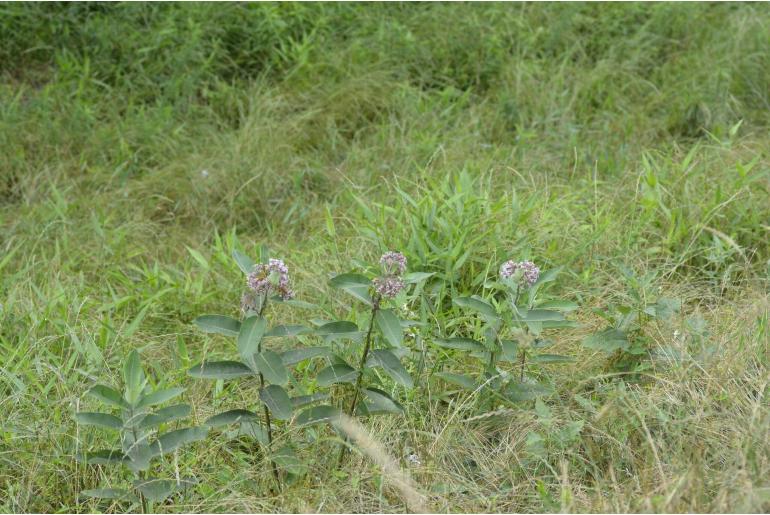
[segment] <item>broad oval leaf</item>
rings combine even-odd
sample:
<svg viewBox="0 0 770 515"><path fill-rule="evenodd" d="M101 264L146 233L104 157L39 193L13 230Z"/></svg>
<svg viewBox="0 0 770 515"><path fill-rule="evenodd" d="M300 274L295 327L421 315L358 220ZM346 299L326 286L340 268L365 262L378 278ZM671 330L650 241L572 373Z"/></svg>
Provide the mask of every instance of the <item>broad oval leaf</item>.
<svg viewBox="0 0 770 515"><path fill-rule="evenodd" d="M282 361L280 356L276 353L270 350L266 350L253 356L255 366L268 382L280 385L285 384L288 380L288 372Z"/></svg>
<svg viewBox="0 0 770 515"><path fill-rule="evenodd" d="M299 396L291 398L292 405L295 409L301 407L320 401L329 399L329 393L314 393L314 394Z"/></svg>
<svg viewBox="0 0 770 515"><path fill-rule="evenodd" d="M81 453L76 456L77 460L84 463L96 465L118 465L126 462L130 459L120 450L101 450L97 451Z"/></svg>
<svg viewBox="0 0 770 515"><path fill-rule="evenodd" d="M273 452L271 459L279 468L289 474L298 475L304 474L307 469L307 467L296 455L293 449L289 446L284 446L274 453Z"/></svg>
<svg viewBox="0 0 770 515"><path fill-rule="evenodd" d="M351 273L337 275L329 281L330 285L334 287L342 290L354 297L362 301L368 305L372 305L372 300L369 292L371 284L371 280L361 274Z"/></svg>
<svg viewBox="0 0 770 515"><path fill-rule="evenodd" d="M305 326L301 325L280 325L272 328L263 335L266 337L293 337L299 335L312 333L311 329Z"/></svg>
<svg viewBox="0 0 770 515"><path fill-rule="evenodd" d="M519 402L537 399L537 398L551 394L555 391L548 386L538 383L510 383L505 390L506 397L513 402Z"/></svg>
<svg viewBox="0 0 770 515"><path fill-rule="evenodd" d="M248 376L253 376L254 372L246 365L240 362L234 361L221 361L217 362L205 362L199 365L192 367L187 373L193 377L207 379L229 379Z"/></svg>
<svg viewBox="0 0 770 515"><path fill-rule="evenodd" d="M143 494L148 499L153 502L161 502L177 491L185 486L184 483L178 485L175 480L155 479L149 479L145 480L135 480L132 485Z"/></svg>
<svg viewBox="0 0 770 515"><path fill-rule="evenodd" d="M104 488L99 489L93 489L81 490L80 494L88 497L102 499L112 499L116 500L125 498L129 495L128 491L124 489Z"/></svg>
<svg viewBox="0 0 770 515"><path fill-rule="evenodd" d="M319 405L307 409L302 412L296 417L295 421L298 426L312 425L314 424L334 422L340 415L340 411L335 407L327 405Z"/></svg>
<svg viewBox="0 0 770 515"><path fill-rule="evenodd" d="M526 322L545 322L564 321L564 316L560 312L546 309L533 309L525 312L521 319Z"/></svg>
<svg viewBox="0 0 770 515"><path fill-rule="evenodd" d="M543 302L537 305L537 308L542 309L551 309L566 312L570 312L578 309L578 304L571 301L552 300Z"/></svg>
<svg viewBox="0 0 770 515"><path fill-rule="evenodd" d="M486 348L480 342L467 338L448 338L446 339L435 339L433 343L444 348L468 351L485 352Z"/></svg>
<svg viewBox="0 0 770 515"><path fill-rule="evenodd" d="M190 414L191 410L190 406L186 404L178 404L158 410L155 413L149 414L139 423L138 428L142 429L155 426L175 420L187 417Z"/></svg>
<svg viewBox="0 0 770 515"><path fill-rule="evenodd" d="M364 395L366 399L365 408L365 414L374 415L384 413L392 413L403 414L404 408L388 394L382 390L370 387L363 390Z"/></svg>
<svg viewBox="0 0 770 515"><path fill-rule="evenodd" d="M413 380L399 360L392 352L384 349L376 349L371 351L367 359L366 366L371 367L382 367L384 370L393 380L402 385L409 388L413 387Z"/></svg>
<svg viewBox="0 0 770 515"><path fill-rule="evenodd" d="M168 432L162 435L150 445L152 455L155 456L168 453L182 446L195 441L203 440L207 436L209 427L189 427Z"/></svg>
<svg viewBox="0 0 770 515"><path fill-rule="evenodd" d="M273 384L261 390L259 394L260 398L265 404L273 415L278 419L283 420L287 420L291 418L293 411L293 407L292 402L285 390L280 386Z"/></svg>
<svg viewBox="0 0 770 515"><path fill-rule="evenodd" d="M178 396L184 392L185 388L171 388L169 389L159 390L147 395L140 399L137 405L137 409L161 404Z"/></svg>
<svg viewBox="0 0 770 515"><path fill-rule="evenodd" d="M317 385L324 387L339 383L354 383L358 376L358 371L346 364L334 364L320 371L317 377Z"/></svg>
<svg viewBox="0 0 770 515"><path fill-rule="evenodd" d="M204 423L205 426L212 428L218 427L226 425L248 421L258 420L259 418L256 413L242 409L234 409L213 416L207 419Z"/></svg>
<svg viewBox="0 0 770 515"><path fill-rule="evenodd" d="M360 338L361 333L357 325L348 321L333 321L325 324L315 330L315 334L319 336L323 336L327 341L345 338L354 339Z"/></svg>
<svg viewBox="0 0 770 515"><path fill-rule="evenodd" d="M400 321L391 309L381 309L376 312L375 321L386 340L394 347L401 347L403 344L403 331Z"/></svg>
<svg viewBox="0 0 770 515"><path fill-rule="evenodd" d="M434 374L435 376L440 378L448 382L456 385L468 390L475 390L477 386L476 381L471 377L465 375L447 372L439 372Z"/></svg>
<svg viewBox="0 0 770 515"><path fill-rule="evenodd" d="M434 272L429 272L431 273L423 272L412 272L404 275L403 279L406 284L415 284L426 280L436 274Z"/></svg>
<svg viewBox="0 0 770 515"><path fill-rule="evenodd" d="M532 360L537 363L549 364L556 363L568 363L576 361L573 357L560 355L550 354L541 354L533 356Z"/></svg>
<svg viewBox="0 0 770 515"><path fill-rule="evenodd" d="M511 340L501 340L501 348L502 352L499 359L505 361L512 362L516 362L520 359L518 342Z"/></svg>
<svg viewBox="0 0 770 515"><path fill-rule="evenodd" d="M329 355L330 351L327 347L306 347L304 348L299 348L286 351L280 354L282 361L285 366L289 366L311 358Z"/></svg>
<svg viewBox="0 0 770 515"><path fill-rule="evenodd" d="M126 388L126 395L125 399L129 404L134 405L138 400L145 385L146 380L144 371L141 364L138 351L134 349L129 355L124 365L123 371L124 381Z"/></svg>
<svg viewBox="0 0 770 515"><path fill-rule="evenodd" d="M103 427L111 429L120 429L124 426L122 420L115 416L110 414L95 412L79 412L75 414L77 422L83 425L91 425Z"/></svg>
<svg viewBox="0 0 770 515"><path fill-rule="evenodd" d="M625 333L615 328L609 328L586 337L582 342L585 347L596 350L600 350L609 353L619 350L628 350L630 344Z"/></svg>
<svg viewBox="0 0 770 515"><path fill-rule="evenodd" d="M209 333L216 333L228 336L237 336L240 330L241 324L239 321L231 317L222 315L204 315L195 319L194 322L202 331Z"/></svg>
<svg viewBox="0 0 770 515"><path fill-rule="evenodd" d="M121 393L112 388L105 385L98 384L92 387L87 393L87 394L96 398L107 404L117 407L125 409L129 407L129 405L123 398Z"/></svg>
<svg viewBox="0 0 770 515"><path fill-rule="evenodd" d="M237 339L237 347L242 360L248 364L256 352L257 353L267 326L267 322L264 317L256 316L250 316L243 321L240 328Z"/></svg>
<svg viewBox="0 0 770 515"><path fill-rule="evenodd" d="M483 316L489 319L497 319L499 317L494 307L485 300L477 296L472 296L470 297L460 297L452 299L454 304L460 307L475 310Z"/></svg>
<svg viewBox="0 0 770 515"><path fill-rule="evenodd" d="M248 275L253 271L256 265L254 261L248 256L242 253L237 250L233 250L232 256L238 266L243 273Z"/></svg>

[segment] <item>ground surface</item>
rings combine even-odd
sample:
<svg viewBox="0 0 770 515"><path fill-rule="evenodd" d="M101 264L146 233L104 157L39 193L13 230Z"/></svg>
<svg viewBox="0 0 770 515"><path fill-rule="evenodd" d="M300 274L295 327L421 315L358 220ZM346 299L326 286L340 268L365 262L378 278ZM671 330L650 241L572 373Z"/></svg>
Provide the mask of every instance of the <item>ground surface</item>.
<svg viewBox="0 0 770 515"><path fill-rule="evenodd" d="M478 398L444 395L449 387L431 374L441 369L472 370L475 363L429 345L461 316L439 292L405 306L403 313L430 323L421 335L430 352L405 360L421 387L411 392L388 385L407 410L404 417L370 419L365 425L410 474L435 511L769 511L770 505L770 410L768 406L768 275L770 271L770 52L770 14L766 5L653 4L583 5L272 5L8 4L0 7L0 505L2 511L122 511L129 506L87 500L78 491L120 482L128 476L116 469L85 467L73 459L80 448L110 441L106 433L74 424L75 409L97 406L82 395L95 381L118 385L121 363L131 349L139 349L154 382L185 387L197 422L225 407L255 405L253 385L194 382L184 371L204 356L233 357L232 342L200 333L190 322L202 312L237 314L243 279L228 254L237 243L253 256L263 243L289 263L298 297L320 305L314 316L351 317L349 299L327 287L328 276L374 262L384 249L402 249L413 271L435 272L448 292L476 294L504 259L532 258L544 269L565 268L550 294L581 305L570 317L580 325L554 335L556 350L576 361L534 370L557 388L536 410L531 400L495 416L478 418ZM339 472L330 472L338 444L328 432L309 433L289 426L280 437L296 442L309 473L272 496L270 467L259 452L215 436L179 453L176 465L201 485L158 511L404 511L404 500L378 466L356 452ZM643 296L681 298L682 310L666 321L650 321L643 334L653 356L633 375L580 341L607 323L593 310L629 301L623 266L646 280ZM306 321L304 312L281 308L268 315L285 323ZM301 387L310 389L318 364L296 372ZM168 461L156 471L173 477L175 464ZM403 459L413 451L421 458L419 467ZM566 426L580 430L558 439Z"/></svg>

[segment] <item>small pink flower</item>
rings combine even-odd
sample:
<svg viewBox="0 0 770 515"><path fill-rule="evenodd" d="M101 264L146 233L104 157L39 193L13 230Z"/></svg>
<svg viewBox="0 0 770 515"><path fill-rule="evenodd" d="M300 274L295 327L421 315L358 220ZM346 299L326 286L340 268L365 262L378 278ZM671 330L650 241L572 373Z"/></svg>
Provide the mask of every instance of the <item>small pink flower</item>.
<svg viewBox="0 0 770 515"><path fill-rule="evenodd" d="M382 268L385 275L395 275L400 276L406 271L407 263L407 259L401 252L389 251L382 255L380 262Z"/></svg>
<svg viewBox="0 0 770 515"><path fill-rule="evenodd" d="M508 279L518 275L521 286L531 287L538 279L540 274L540 270L532 261L525 261L517 262L510 260L504 263L503 263L500 269L500 275L501 279Z"/></svg>
<svg viewBox="0 0 770 515"><path fill-rule="evenodd" d="M254 269L251 273L247 275L247 286L257 295L265 295L272 291L276 292L282 299L287 300L293 298L294 294L289 285L289 281L288 268L282 260L271 258L267 264L261 263L255 265Z"/></svg>
<svg viewBox="0 0 770 515"><path fill-rule="evenodd" d="M373 283L375 292L384 298L394 298L405 288L405 284L402 279L396 276L391 275L389 276L374 278Z"/></svg>

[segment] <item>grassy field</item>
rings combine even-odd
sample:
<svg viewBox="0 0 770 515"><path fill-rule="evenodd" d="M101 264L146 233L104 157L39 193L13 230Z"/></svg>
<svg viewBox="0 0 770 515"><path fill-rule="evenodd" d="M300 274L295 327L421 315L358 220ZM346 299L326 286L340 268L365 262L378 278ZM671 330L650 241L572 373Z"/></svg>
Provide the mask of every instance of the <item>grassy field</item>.
<svg viewBox="0 0 770 515"><path fill-rule="evenodd" d="M118 386L123 360L137 348L153 383L183 387L197 423L224 408L257 404L252 384L193 381L185 371L205 357L232 358L235 349L228 339L201 333L191 322L202 313L238 314L244 278L229 254L236 247L255 257L264 243L289 265L297 298L319 305L312 313L277 306L268 316L286 323L305 323L308 317L366 319L366 314L327 284L331 275L361 268L391 248L407 254L410 271L435 272L429 287L401 308L402 316L427 322L410 341L414 351L403 360L419 387L410 391L384 381L406 409L405 416L366 418L364 426L411 478L430 510L441 512L709 512L770 510L770 300L770 10L765 4L0 4L0 512L125 511L126 503L90 500L78 492L127 479L126 471L77 463L76 452L111 441L109 433L75 424L74 412L97 405L83 394L96 382ZM163 462L157 473L194 475L201 484L155 509L164 512L404 512L405 500L389 473L355 449L340 470L334 470L340 440L328 429L307 430L285 423L278 438L295 442L308 472L275 494L269 461L252 444L217 433ZM544 270L564 267L550 294L581 306L568 316L579 324L554 335L554 350L575 362L534 368L533 373L554 386L555 394L490 413L480 412L478 395L459 393L433 374L442 370L473 370L473 361L430 345L433 338L473 323L449 302L449 294L480 294L503 260L531 259ZM682 308L668 320L651 320L640 335L650 351L630 368L580 342L607 324L598 309L632 302L635 295L653 303L660 295L682 300ZM296 371L297 389L310 391L321 364L312 362Z"/></svg>

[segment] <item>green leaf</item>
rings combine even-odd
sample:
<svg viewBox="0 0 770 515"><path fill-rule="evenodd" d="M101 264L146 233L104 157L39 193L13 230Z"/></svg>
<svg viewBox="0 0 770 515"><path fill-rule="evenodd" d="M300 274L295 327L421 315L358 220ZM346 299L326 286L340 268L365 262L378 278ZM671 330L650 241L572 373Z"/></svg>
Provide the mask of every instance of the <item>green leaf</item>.
<svg viewBox="0 0 770 515"><path fill-rule="evenodd" d="M617 329L609 328L586 337L582 342L584 346L590 349L599 350L609 353L611 353L619 349L624 351L628 350L630 344L625 333Z"/></svg>
<svg viewBox="0 0 770 515"><path fill-rule="evenodd" d="M278 419L283 420L287 420L291 418L293 413L293 407L292 402L285 390L280 386L273 384L261 390L259 394L260 398L265 404L273 415Z"/></svg>
<svg viewBox="0 0 770 515"><path fill-rule="evenodd" d="M291 398L292 405L294 409L301 407L323 400L327 400L329 397L328 393L313 393L315 394L299 396Z"/></svg>
<svg viewBox="0 0 770 515"><path fill-rule="evenodd" d="M303 426L316 424L333 422L339 417L340 412L337 408L327 405L319 405L306 409L296 417L296 424L299 426Z"/></svg>
<svg viewBox="0 0 770 515"><path fill-rule="evenodd" d="M101 489L89 489L80 491L80 494L88 497L102 499L122 499L128 496L128 491L124 489L103 488Z"/></svg>
<svg viewBox="0 0 770 515"><path fill-rule="evenodd" d="M283 363L280 356L276 353L270 350L266 350L258 354L254 355L254 362L256 367L269 383L281 385L288 382L288 372Z"/></svg>
<svg viewBox="0 0 770 515"><path fill-rule="evenodd" d="M170 388L172 389L167 389L156 391L140 399L137 405L137 409L148 407L155 405L161 404L178 396L184 392L185 388Z"/></svg>
<svg viewBox="0 0 770 515"><path fill-rule="evenodd" d="M285 366L289 366L311 358L328 355L331 351L326 347L306 347L304 348L298 348L286 351L280 354L282 361Z"/></svg>
<svg viewBox="0 0 770 515"><path fill-rule="evenodd" d="M459 386L465 389L470 390L474 390L477 388L476 381L471 377L464 375L454 373L444 372L439 372L434 374L435 376L448 382Z"/></svg>
<svg viewBox="0 0 770 515"><path fill-rule="evenodd" d="M499 359L510 362L517 362L519 359L518 350L519 352L518 344L516 341L510 340L501 340L502 355Z"/></svg>
<svg viewBox="0 0 770 515"><path fill-rule="evenodd" d="M578 304L571 301L552 300L540 303L536 308L543 309L549 309L566 312L570 312L578 309Z"/></svg>
<svg viewBox="0 0 770 515"><path fill-rule="evenodd" d="M252 362L254 355L258 352L259 346L266 329L267 321L262 316L250 316L244 320L241 325L237 340L238 350L242 360L247 364Z"/></svg>
<svg viewBox="0 0 770 515"><path fill-rule="evenodd" d="M402 385L409 388L413 387L413 380L396 356L390 351L382 349L376 349L370 352L366 365L368 367L382 367L385 371L393 380Z"/></svg>
<svg viewBox="0 0 770 515"><path fill-rule="evenodd" d="M123 372L124 380L126 387L126 396L125 400L132 405L136 403L140 396L145 384L145 375L140 360L138 351L133 350L129 355L124 365Z"/></svg>
<svg viewBox="0 0 770 515"><path fill-rule="evenodd" d="M277 296L277 302L294 307L305 309L314 309L319 307L315 304L304 301L295 299L288 299L284 300Z"/></svg>
<svg viewBox="0 0 770 515"><path fill-rule="evenodd" d="M299 335L312 333L311 329L305 326L301 325L280 325L270 329L270 330L265 333L264 337L293 337Z"/></svg>
<svg viewBox="0 0 770 515"><path fill-rule="evenodd" d="M91 425L103 427L111 429L122 429L124 423L117 417L109 414L96 412L77 412L75 415L77 421L83 425Z"/></svg>
<svg viewBox="0 0 770 515"><path fill-rule="evenodd" d="M459 307L471 309L478 312L483 316L489 319L495 319L499 318L495 308L485 300L477 296L473 296L469 297L461 297L453 299L453 303Z"/></svg>
<svg viewBox="0 0 770 515"><path fill-rule="evenodd" d="M553 389L545 385L538 383L510 383L506 389L505 393L507 398L513 402L519 402L531 400L544 396L549 395L553 393Z"/></svg>
<svg viewBox="0 0 770 515"><path fill-rule="evenodd" d="M254 372L246 365L240 362L234 361L220 361L218 362L205 362L199 365L192 367L188 372L189 375L196 378L211 379L229 379L247 376L253 376Z"/></svg>
<svg viewBox="0 0 770 515"><path fill-rule="evenodd" d="M204 315L195 319L194 322L202 331L209 333L216 333L228 336L238 336L240 330L241 324L239 321L231 317L222 315Z"/></svg>
<svg viewBox="0 0 770 515"><path fill-rule="evenodd" d="M256 265L254 261L248 256L242 253L237 250L233 250L232 256L238 266L243 273L248 275L253 271Z"/></svg>
<svg viewBox="0 0 770 515"><path fill-rule="evenodd" d="M316 335L324 337L326 341L342 339L352 339L356 340L360 338L362 334L356 324L348 321L333 321L325 324L315 330Z"/></svg>
<svg viewBox="0 0 770 515"><path fill-rule="evenodd" d="M190 414L191 410L190 406L186 404L177 404L159 410L154 413L148 415L138 424L138 428L142 429L155 426L175 420L187 417Z"/></svg>
<svg viewBox="0 0 770 515"><path fill-rule="evenodd" d="M347 364L334 364L320 371L317 377L317 385L324 387L339 383L355 383L359 373Z"/></svg>
<svg viewBox="0 0 770 515"><path fill-rule="evenodd" d="M371 280L361 274L351 273L337 275L330 280L329 284L334 287L342 290L369 305L373 304L369 291L371 284Z"/></svg>
<svg viewBox="0 0 770 515"><path fill-rule="evenodd" d="M445 339L438 339L434 340L434 343L439 346L444 348L468 351L485 352L486 350L483 344L472 339L466 338L449 338Z"/></svg>
<svg viewBox="0 0 770 515"><path fill-rule="evenodd" d="M120 450L100 450L86 453L79 453L77 456L77 460L84 463L95 465L116 465L123 464L130 459Z"/></svg>
<svg viewBox="0 0 770 515"><path fill-rule="evenodd" d="M188 443L205 439L209 429L208 427L189 427L168 432L162 435L154 442L150 445L151 451L153 456L169 453Z"/></svg>
<svg viewBox="0 0 770 515"><path fill-rule="evenodd" d="M210 268L209 264L202 254L198 251L186 245L186 248L191 256L206 270L209 270Z"/></svg>
<svg viewBox="0 0 770 515"><path fill-rule="evenodd" d="M234 409L213 416L207 419L204 423L204 425L211 428L247 421L258 420L259 418L256 413L242 409Z"/></svg>
<svg viewBox="0 0 770 515"><path fill-rule="evenodd" d="M400 322L398 318L391 309L381 309L376 312L375 321L386 340L394 347L401 347L403 344L403 332Z"/></svg>
<svg viewBox="0 0 770 515"><path fill-rule="evenodd" d="M524 316L520 319L526 322L539 322L562 321L564 320L564 316L560 312L543 309L534 309L525 312Z"/></svg>
<svg viewBox="0 0 770 515"><path fill-rule="evenodd" d="M278 467L280 469L289 474L298 475L305 474L307 467L296 455L293 449L288 445L282 447L272 455L272 460Z"/></svg>
<svg viewBox="0 0 770 515"><path fill-rule="evenodd" d="M129 407L129 404L125 401L120 393L112 388L107 386L98 384L91 388L86 394L96 398L109 405L125 409Z"/></svg>
<svg viewBox="0 0 770 515"><path fill-rule="evenodd" d="M537 363L549 364L558 363L568 363L576 361L573 357L560 355L550 354L541 354L533 356L532 360Z"/></svg>
<svg viewBox="0 0 770 515"><path fill-rule="evenodd" d="M436 274L433 272L429 273L425 272L413 272L403 275L403 281L407 284L415 284L426 280Z"/></svg>
<svg viewBox="0 0 770 515"><path fill-rule="evenodd" d="M674 314L679 312L681 308L681 301L677 299L662 297L661 296L654 305L648 307L645 312L662 320L666 320L672 317Z"/></svg>
<svg viewBox="0 0 770 515"><path fill-rule="evenodd" d="M370 387L363 390L365 396L367 401L365 404L365 414L374 415L384 413L392 413L403 414L404 408L388 394L382 390Z"/></svg>
<svg viewBox="0 0 770 515"><path fill-rule="evenodd" d="M153 502L161 502L183 487L184 483L180 484L173 480L155 479L149 479L147 480L137 480L133 481L133 486L138 490L149 500Z"/></svg>

